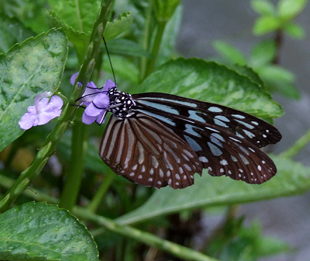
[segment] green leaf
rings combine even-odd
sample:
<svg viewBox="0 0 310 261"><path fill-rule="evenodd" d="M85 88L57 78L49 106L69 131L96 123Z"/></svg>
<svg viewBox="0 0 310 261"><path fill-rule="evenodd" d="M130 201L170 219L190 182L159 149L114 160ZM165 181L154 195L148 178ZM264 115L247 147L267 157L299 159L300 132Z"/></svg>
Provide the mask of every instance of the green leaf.
<svg viewBox="0 0 310 261"><path fill-rule="evenodd" d="M305 36L305 31L301 26L297 24L292 22L285 25L284 30L287 34L294 38L301 39L303 39Z"/></svg>
<svg viewBox="0 0 310 261"><path fill-rule="evenodd" d="M256 20L253 29L253 33L256 35L261 35L275 31L280 28L281 24L281 22L278 18L270 16L262 16Z"/></svg>
<svg viewBox="0 0 310 261"><path fill-rule="evenodd" d="M172 0L168 1L164 0L154 0L153 3L154 3L154 7L157 20L162 22L166 22L170 20L170 19L174 13L179 4L180 4L181 0Z"/></svg>
<svg viewBox="0 0 310 261"><path fill-rule="evenodd" d="M231 63L235 63L240 65L244 65L247 64L246 58L244 56L241 51L238 50L238 49L231 45L223 41L214 41L212 44L214 49L218 52L227 60Z"/></svg>
<svg viewBox="0 0 310 261"><path fill-rule="evenodd" d="M175 48L180 29L182 18L183 10L182 5L179 5L175 11L173 15L166 25L162 39L160 46L159 54L157 59L156 66L157 67L168 61L168 60L172 58L172 57L175 52Z"/></svg>
<svg viewBox="0 0 310 261"><path fill-rule="evenodd" d="M251 60L250 62L251 66L255 67L264 65L269 63L272 62L276 54L276 50L277 51L275 42L272 40L265 40L261 42L254 46L251 52Z"/></svg>
<svg viewBox="0 0 310 261"><path fill-rule="evenodd" d="M278 16L286 20L290 20L297 16L304 8L308 1L309 0L280 0L278 4L277 9Z"/></svg>
<svg viewBox="0 0 310 261"><path fill-rule="evenodd" d="M45 15L46 9L46 0L37 0L33 1L29 0L12 0L8 1L0 1L0 8L4 12L10 17L14 17L23 23L25 27L31 28L32 30L38 34L48 30L49 29L46 23Z"/></svg>
<svg viewBox="0 0 310 261"><path fill-rule="evenodd" d="M277 117L281 116L283 112L280 105L273 101L270 95L266 93L254 82L247 77L241 75L236 72L214 62L207 62L203 60L195 59L186 59L180 58L166 63L150 75L137 89L147 92L163 92L213 103L217 103L247 112L258 117Z"/></svg>
<svg viewBox="0 0 310 261"><path fill-rule="evenodd" d="M267 86L269 85L270 90L274 92L278 92L286 96L295 99L299 99L300 95L298 90L294 84L295 79L295 75L289 71L277 65L268 65L257 69L257 71L264 81L266 82Z"/></svg>
<svg viewBox="0 0 310 261"><path fill-rule="evenodd" d="M174 190L170 187L166 187L156 191L148 201L139 208L117 219L117 222L124 224L131 224L140 222L160 216L178 212L183 210L194 209L203 207L236 204L265 200L280 197L301 194L310 189L310 168L286 158L282 158L278 156L272 157L279 171L274 178L263 184L259 185L252 185L239 181L235 181L227 177L211 177L205 170L201 178L195 174L195 184L187 188L179 190Z"/></svg>
<svg viewBox="0 0 310 261"><path fill-rule="evenodd" d="M275 9L273 5L270 1L266 0L252 0L251 2L251 6L253 10L262 15L274 16L275 14Z"/></svg>
<svg viewBox="0 0 310 261"><path fill-rule="evenodd" d="M142 48L140 45L132 41L125 39L114 39L108 42L108 49L110 53L121 54L131 56L142 57L146 57L150 58L151 56L151 54L143 49Z"/></svg>
<svg viewBox="0 0 310 261"><path fill-rule="evenodd" d="M76 50L79 61L83 61L84 58L87 50L90 37L90 34L85 34L84 32L76 31L70 26L68 26L61 20L57 16L54 12L50 11L48 13L47 11L47 16L48 24L52 27L61 27L62 29L66 34L69 40L74 46Z"/></svg>
<svg viewBox="0 0 310 261"><path fill-rule="evenodd" d="M237 65L236 64L234 65L229 66L229 68L235 71L239 74L248 78L253 82L255 83L262 88L265 89L264 83L256 72L254 72L252 68L245 66L243 66Z"/></svg>
<svg viewBox="0 0 310 261"><path fill-rule="evenodd" d="M291 251L293 250L288 243L283 240L274 237L268 236L259 238L258 239L256 243L256 252L257 250L260 254L260 256L269 256L279 254L285 252Z"/></svg>
<svg viewBox="0 0 310 261"><path fill-rule="evenodd" d="M59 30L50 30L49 32L40 35L35 38L29 38L20 45L16 45L4 55L0 55L0 138L0 151L1 151L24 132L19 127L18 122L29 106L34 104L34 99L37 94L46 91L55 92L59 86L67 57L67 40L65 35Z"/></svg>
<svg viewBox="0 0 310 261"><path fill-rule="evenodd" d="M17 19L8 17L5 13L0 13L0 33L1 37L0 42L0 53L4 53L8 51L12 45L17 44L15 43L20 43L27 38L28 38L35 35L35 33L31 31L31 30L27 28L18 20Z"/></svg>
<svg viewBox="0 0 310 261"><path fill-rule="evenodd" d="M133 63L130 59L126 59L124 56L113 55L111 58L113 65L114 70L117 77L127 80L135 84L137 84L139 80L139 72L134 62ZM113 74L112 76L111 68L110 64L107 62L105 63L104 64L104 68L103 68L105 72L111 72L111 77L110 77L112 80ZM108 61L107 57L106 56L106 61Z"/></svg>
<svg viewBox="0 0 310 261"><path fill-rule="evenodd" d="M47 0L51 8L47 15L49 22L50 26L61 27L66 34L70 42L72 42L77 52L77 53L80 62L81 64L83 60L87 51L88 45L93 27L98 15L100 8L100 0L89 1L81 0L68 0L64 1L60 0Z"/></svg>
<svg viewBox="0 0 310 261"><path fill-rule="evenodd" d="M45 203L38 203L30 202L9 210L0 215L0 260L56 260L71 261L98 260L98 253L96 245L91 235L84 225L83 225L66 210L60 209L54 205L48 205Z"/></svg>
<svg viewBox="0 0 310 261"><path fill-rule="evenodd" d="M57 14L57 16L62 22L65 27L71 27L73 31L78 32L82 32L88 35L90 35L100 9L100 2L102 1L96 0L91 1L79 0L65 0L67 1L59 0L47 0L54 14Z"/></svg>
<svg viewBox="0 0 310 261"><path fill-rule="evenodd" d="M125 12L112 22L108 22L105 29L104 34L105 40L108 41L125 32L129 30L133 22L133 17L131 13L129 12Z"/></svg>

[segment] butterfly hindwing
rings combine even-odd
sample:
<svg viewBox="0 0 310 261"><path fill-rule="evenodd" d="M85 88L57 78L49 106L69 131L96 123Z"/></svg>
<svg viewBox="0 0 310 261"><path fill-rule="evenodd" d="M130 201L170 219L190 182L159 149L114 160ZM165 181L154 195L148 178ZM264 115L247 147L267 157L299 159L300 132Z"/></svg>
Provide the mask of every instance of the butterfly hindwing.
<svg viewBox="0 0 310 261"><path fill-rule="evenodd" d="M117 174L125 177L129 180L145 186L150 186L158 188L169 185L174 188L183 188L193 184L194 180L194 174L197 173L201 174L202 170L202 165L196 154L192 149L189 144L159 121L141 113L138 113L124 119L120 119L112 115L105 131L100 148L100 156Z"/></svg>
<svg viewBox="0 0 310 261"><path fill-rule="evenodd" d="M221 129L218 130L214 128L203 126L191 125L187 123L187 129L176 133L183 135L184 139L188 142L196 153L204 168L207 168L209 173L214 176L218 176L225 175L237 180L242 180L248 183L256 184L260 184L268 180L276 174L276 167L271 159L261 150L251 143Z"/></svg>

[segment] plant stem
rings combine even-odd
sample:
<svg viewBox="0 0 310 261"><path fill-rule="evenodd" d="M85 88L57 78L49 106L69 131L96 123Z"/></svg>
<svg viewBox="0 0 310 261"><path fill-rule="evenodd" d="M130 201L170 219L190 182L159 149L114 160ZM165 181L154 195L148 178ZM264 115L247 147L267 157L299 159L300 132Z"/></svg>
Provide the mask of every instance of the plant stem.
<svg viewBox="0 0 310 261"><path fill-rule="evenodd" d="M62 193L60 200L60 207L65 208L71 211L76 202L80 188L81 184L84 167L85 156L88 142L88 134L89 126L83 124L81 120L82 114L82 110L78 111L76 116L75 123L72 130L71 155L70 163L66 178L65 184Z"/></svg>
<svg viewBox="0 0 310 261"><path fill-rule="evenodd" d="M286 158L291 158L293 157L301 151L310 141L310 130L309 130L300 138L289 148L285 151L280 154L279 156Z"/></svg>
<svg viewBox="0 0 310 261"><path fill-rule="evenodd" d="M75 208L76 215L83 219L91 221L105 227L111 231L122 235L136 240L145 244L149 246L158 248L159 249L170 253L175 256L184 259L182 260L201 261L217 261L214 259L194 250L160 238L150 233L139 230L125 225L121 225L111 220L101 216L95 214L89 211L82 211L81 208Z"/></svg>
<svg viewBox="0 0 310 261"><path fill-rule="evenodd" d="M73 214L79 218L84 220L91 221L99 225L101 225L113 232L126 236L126 237L134 239L147 245L168 252L177 257L179 257L185 260L200 261L218 261L199 252L166 240L160 238L150 233L139 230L126 225L122 225L107 218L98 215L86 209L81 207L75 206L73 209ZM22 193L29 197L34 199L38 201L47 201L48 203L52 203L57 204L58 200L39 191L40 190L32 189L30 190L24 190ZM5 187L7 188L11 187L14 182L12 179L0 174L0 181L1 187Z"/></svg>
<svg viewBox="0 0 310 261"><path fill-rule="evenodd" d="M156 35L154 41L152 50L151 54L152 56L150 60L148 62L146 70L144 75L143 76L143 80L150 74L152 73L155 67L158 56L159 51L161 42L163 35L165 27L167 23L166 21L159 21L158 24Z"/></svg>
<svg viewBox="0 0 310 261"><path fill-rule="evenodd" d="M145 23L143 34L142 43L142 48L147 51L151 50L150 49L150 44L152 35L151 32L151 21L153 9L153 1L149 1ZM140 82L142 82L144 80L146 73L148 58L146 57L141 57L140 70Z"/></svg>
<svg viewBox="0 0 310 261"><path fill-rule="evenodd" d="M49 158L55 151L58 143L66 129L72 121L76 107L72 106L68 106L68 103L65 104L61 115L52 131L47 138L43 146L37 154L30 167L23 171L19 177L0 201L0 212L5 211L16 199L31 183L40 172L45 165ZM103 0L101 6L101 10L94 27L89 46L89 52L88 52L79 74L78 81L85 83L89 81L95 62L100 50L100 44L103 33L108 17L113 0ZM69 104L73 104L77 98L81 95L82 89L76 84L72 90L69 98Z"/></svg>
<svg viewBox="0 0 310 261"><path fill-rule="evenodd" d="M87 208L89 211L96 212L99 206L102 201L103 196L104 197L113 181L115 177L115 175L112 171L108 171L101 183L100 186L92 200L89 204Z"/></svg>

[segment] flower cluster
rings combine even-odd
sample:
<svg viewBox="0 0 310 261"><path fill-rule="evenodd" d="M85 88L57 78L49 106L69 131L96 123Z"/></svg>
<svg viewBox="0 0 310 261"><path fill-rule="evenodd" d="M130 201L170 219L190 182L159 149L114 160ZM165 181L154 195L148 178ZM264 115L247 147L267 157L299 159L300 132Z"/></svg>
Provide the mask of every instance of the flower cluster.
<svg viewBox="0 0 310 261"><path fill-rule="evenodd" d="M112 80L107 80L103 87L104 88L99 88L92 82L87 83L85 91L79 101L81 101L81 106L86 106L85 110L82 117L82 122L86 124L91 124L96 121L99 125L100 124L104 123L105 119L106 111L109 105L109 97L107 93L112 88L117 86ZM74 85L78 72L71 77L70 81L72 85Z"/></svg>
<svg viewBox="0 0 310 261"><path fill-rule="evenodd" d="M85 91L82 97L78 99L81 103L80 105L85 107L84 114L83 112L82 122L86 124L91 124L96 121L99 125L100 124L104 123L105 119L106 112L109 105L109 100L108 91L112 88L117 86L112 80L107 80L103 87L99 88L92 82L87 83ZM19 125L21 129L27 130L34 126L41 125L45 124L56 117L60 116L63 104L63 100L59 96L55 95L51 97L52 93L48 92L45 92L37 95L34 102L34 106L29 106L26 112L19 121ZM79 73L76 73L71 76L70 82L73 86ZM77 83L81 86L81 82Z"/></svg>
<svg viewBox="0 0 310 261"><path fill-rule="evenodd" d="M27 130L34 126L41 125L45 124L56 117L60 116L61 112L61 109L63 105L63 101L60 97L55 95L49 98L52 94L51 92L44 92L37 95L34 102L34 106L29 106L26 112L22 117L18 123L21 129Z"/></svg>

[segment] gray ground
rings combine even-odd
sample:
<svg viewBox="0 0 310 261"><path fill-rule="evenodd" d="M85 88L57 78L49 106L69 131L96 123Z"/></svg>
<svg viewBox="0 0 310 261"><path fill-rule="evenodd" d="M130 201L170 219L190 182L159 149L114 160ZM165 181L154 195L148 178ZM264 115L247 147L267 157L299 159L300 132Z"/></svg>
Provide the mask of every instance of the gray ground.
<svg viewBox="0 0 310 261"><path fill-rule="evenodd" d="M231 0L218 0L214 1L198 0L183 0L184 6L184 14L181 32L178 42L178 49L188 57L198 57L207 59L216 55L211 45L212 41L217 39L226 41L248 53L251 47L259 40L251 35L251 29L257 15L250 7L250 1L246 0L235 1ZM310 191L304 195L286 198L282 198L256 203L246 204L241 207L240 214L245 214L249 220L257 219L261 220L265 234L282 238L299 250L293 253L262 259L266 261L299 261L310 260L310 211L309 207ZM286 37L281 53L281 65L293 72L296 76L296 83L301 93L301 99L297 101L288 100L279 96L274 97L283 106L286 113L282 118L276 120L276 125L281 131L283 139L275 148L275 152L280 152L288 147L310 128L310 120L308 114L310 110L310 87L309 83L310 73L310 3L296 21L300 23L307 32L306 38L300 41ZM310 146L306 147L295 159L310 166L309 156Z"/></svg>

